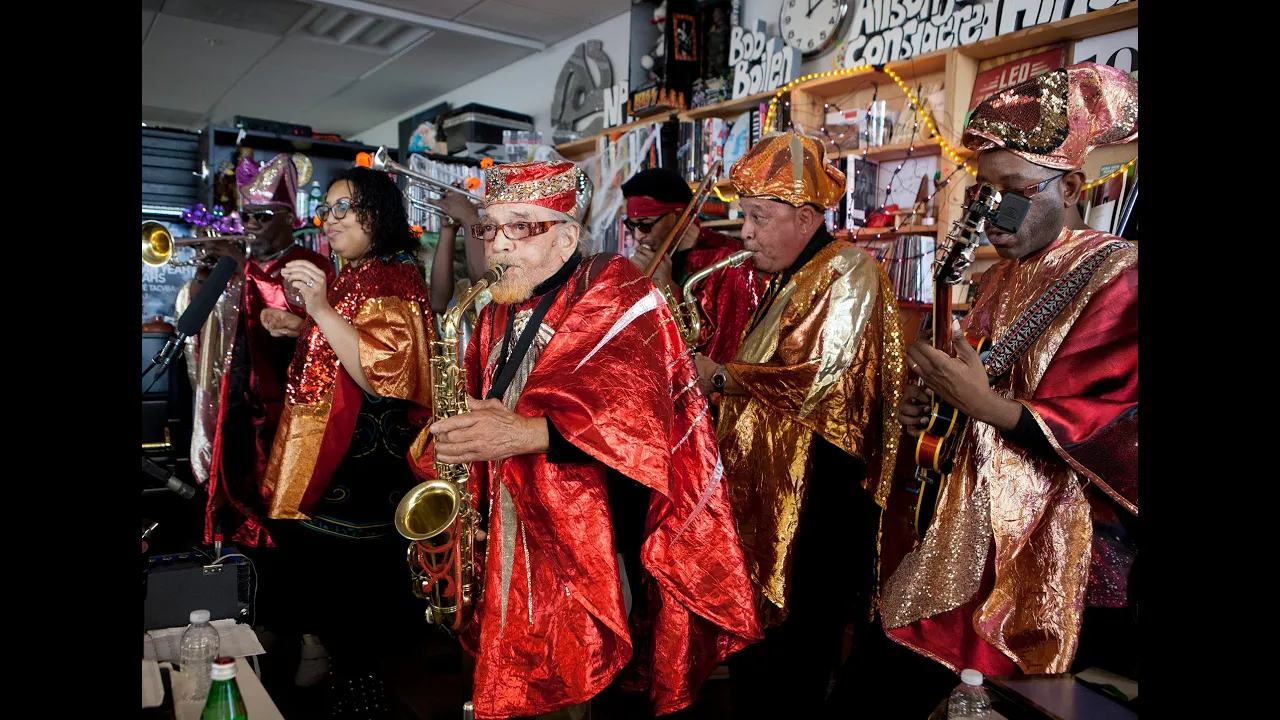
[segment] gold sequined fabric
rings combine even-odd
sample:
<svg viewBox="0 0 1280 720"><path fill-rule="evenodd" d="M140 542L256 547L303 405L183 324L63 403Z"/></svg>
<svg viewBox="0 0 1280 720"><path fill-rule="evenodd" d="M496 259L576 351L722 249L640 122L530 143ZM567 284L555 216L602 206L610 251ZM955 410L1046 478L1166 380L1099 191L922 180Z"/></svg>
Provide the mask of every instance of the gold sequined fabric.
<svg viewBox="0 0 1280 720"><path fill-rule="evenodd" d="M794 275L760 323L744 340L736 359L726 370L750 395L723 397L718 432L723 462L741 538L766 625L775 625L786 619L791 555L810 476L810 456L815 433L867 465L863 486L882 508L890 488L899 435L895 416L882 410L898 406L903 380L903 352L896 303L889 280L878 263L863 250L845 241L832 241Z"/></svg>
<svg viewBox="0 0 1280 720"><path fill-rule="evenodd" d="M838 204L845 190L846 175L825 160L825 147L818 140L792 132L768 134L750 148L746 154L731 167L730 178L738 193L744 197L761 197L779 200L797 207L811 203L828 210Z"/></svg>
<svg viewBox="0 0 1280 720"><path fill-rule="evenodd" d="M963 138L964 145L977 153L994 148L1006 149L1037 165L1067 170L1081 167L1087 154L1097 147L1128 142L1138 137L1138 81L1127 73L1109 66L1092 63L1082 63L1065 69L1059 69L991 95L975 109Z"/></svg>
<svg viewBox="0 0 1280 720"><path fill-rule="evenodd" d="M1064 462L1034 457L1017 445L1005 442L998 431L984 423L970 422L956 454L955 467L943 488L933 521L924 538L903 560L885 584L880 608L886 629L895 629L954 610L976 597L993 546L994 588L981 600L972 622L978 634L1029 673L1055 673L1068 671L1077 645L1089 571L1092 530L1089 504L1084 492L1085 478ZM984 277L982 293L964 324L967 332L984 332L997 341L1046 289L1114 237L1100 231L1064 231L1050 247L1030 260L998 262ZM1113 253L1072 301L993 388L1007 398L1032 398L1056 351L1093 295L1137 261L1136 247Z"/></svg>
<svg viewBox="0 0 1280 720"><path fill-rule="evenodd" d="M274 157L263 166L248 184L239 187L241 208L260 207L281 207L291 210L295 207L298 184L297 170L290 153L283 153Z"/></svg>

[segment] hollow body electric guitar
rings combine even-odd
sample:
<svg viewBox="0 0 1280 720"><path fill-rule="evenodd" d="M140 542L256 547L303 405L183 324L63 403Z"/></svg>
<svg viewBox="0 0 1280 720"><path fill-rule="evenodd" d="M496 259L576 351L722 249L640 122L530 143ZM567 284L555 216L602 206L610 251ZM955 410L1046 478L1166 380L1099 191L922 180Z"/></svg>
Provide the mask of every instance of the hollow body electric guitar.
<svg viewBox="0 0 1280 720"><path fill-rule="evenodd" d="M935 292L930 320L932 331L931 343L934 348L953 355L951 286L960 282L966 269L972 264L981 233L988 222L1015 233L1031 202L1018 195L1009 194L1002 203L1001 195L991 185L983 184L961 218L955 223L935 263ZM917 536L923 538L932 519L936 506L951 470L955 454L967 424L967 417L935 393L927 426L917 440L914 459L917 465L914 487L907 489L917 494L913 526ZM967 334L963 339L973 347L985 364L991 344L988 338Z"/></svg>

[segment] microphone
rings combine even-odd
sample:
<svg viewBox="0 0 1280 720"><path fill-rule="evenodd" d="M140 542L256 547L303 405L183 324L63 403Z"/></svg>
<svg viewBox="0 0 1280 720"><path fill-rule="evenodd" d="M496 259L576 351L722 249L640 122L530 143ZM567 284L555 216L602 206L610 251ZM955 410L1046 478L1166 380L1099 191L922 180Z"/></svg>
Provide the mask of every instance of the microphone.
<svg viewBox="0 0 1280 720"><path fill-rule="evenodd" d="M174 492L184 499L191 499L195 493L195 488L177 479L174 475L145 457L142 460L142 471L147 475L162 482L166 487Z"/></svg>
<svg viewBox="0 0 1280 720"><path fill-rule="evenodd" d="M197 293L179 319L177 325L177 334L168 340L162 350L154 356L150 367L161 366L156 378L163 373L180 354L185 339L199 333L235 272L237 264L233 258L222 257L211 272L208 279Z"/></svg>

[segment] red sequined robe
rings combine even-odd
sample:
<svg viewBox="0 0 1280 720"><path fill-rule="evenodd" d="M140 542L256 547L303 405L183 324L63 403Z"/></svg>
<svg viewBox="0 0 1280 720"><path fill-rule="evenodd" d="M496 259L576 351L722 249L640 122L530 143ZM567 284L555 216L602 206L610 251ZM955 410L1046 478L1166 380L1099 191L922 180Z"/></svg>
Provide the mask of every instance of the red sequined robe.
<svg viewBox="0 0 1280 720"><path fill-rule="evenodd" d="M971 668L990 674L1066 672L1074 657L1085 605L1124 606L1131 552L1094 529L1116 524L1118 514L1137 516L1138 347L1137 340L1138 286L1137 248L1131 246L1110 254L1085 286L993 388L1028 408L1057 457L1036 457L985 423L969 423L927 535L903 558L885 586L882 603L883 624L893 639L956 670ZM977 302L964 323L966 332L982 334L998 342L1018 317L1055 282L1104 245L1123 241L1102 231L1064 231L1050 247L1030 259L997 263L984 275ZM885 515L885 571L892 569L890 535L894 501Z"/></svg>
<svg viewBox="0 0 1280 720"><path fill-rule="evenodd" d="M288 375L287 398L263 483L263 496L272 519L307 520L309 511L321 498L349 448L363 399L363 391L344 369L317 324L309 317L303 324ZM390 258L376 258L354 267L345 267L328 291L329 304L359 332L360 367L378 395L412 401L422 422L430 414L431 392L428 357L433 332L427 288L420 269L406 252ZM415 459L421 452L421 442L409 451Z"/></svg>
<svg viewBox="0 0 1280 720"><path fill-rule="evenodd" d="M762 637L705 399L697 387L697 373L663 297L633 264L619 256L585 258L559 290L503 401L519 415L548 418L566 440L600 462L550 464L543 453L472 465L473 490L489 520L483 594L464 642L477 656L473 701L479 718L500 718L541 714L587 701L608 686L640 647L653 649L644 670L656 713L669 713L691 704L701 684L725 657ZM640 559L655 587L648 620L651 637L633 637L626 614L606 488L606 467L652 489ZM517 338L539 297L514 306L486 307L465 358L470 395L483 396L490 387L509 313L517 313L513 332ZM421 464L425 475L433 475L429 453Z"/></svg>
<svg viewBox="0 0 1280 720"><path fill-rule="evenodd" d="M697 350L721 364L727 364L733 360L750 317L761 300L760 284L756 277L753 262L749 259L737 268L723 268L704 279L694 289L693 294L702 311L701 330ZM701 228L696 246L687 253L682 271L685 278L742 249L741 241L707 228Z"/></svg>
<svg viewBox="0 0 1280 720"><path fill-rule="evenodd" d="M286 372L297 341L292 338L273 338L262 324L261 314L264 309L273 308L305 316L305 311L291 307L286 300L281 271L287 263L297 260L308 260L326 273L326 282L333 282L333 269L327 257L295 244L278 257L261 265L250 258L244 266L243 276L236 277L232 291L239 299L229 323L222 328L224 360L210 451L208 498L205 516L205 543L213 542L215 514L223 520L224 529L233 542L254 546L261 544L273 545L263 527L257 510L259 490L283 407ZM242 337L245 344L243 352L248 364L244 387L253 416L254 456L246 465L254 468L250 477L228 477L224 453L241 451L224 446L228 404L236 346ZM217 511L227 505L235 512ZM201 451L193 446L193 458Z"/></svg>

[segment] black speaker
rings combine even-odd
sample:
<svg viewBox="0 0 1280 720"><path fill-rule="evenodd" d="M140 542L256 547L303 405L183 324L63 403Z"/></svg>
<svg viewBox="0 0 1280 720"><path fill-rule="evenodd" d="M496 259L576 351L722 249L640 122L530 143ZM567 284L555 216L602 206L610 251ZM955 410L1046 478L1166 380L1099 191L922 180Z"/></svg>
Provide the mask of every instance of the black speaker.
<svg viewBox="0 0 1280 720"><path fill-rule="evenodd" d="M217 565L207 565L204 559L193 554L178 556L161 556L149 558L144 605L144 631L188 625L190 612L199 609L209 609L212 620L228 618L243 621L248 619L252 602L250 565L241 561L225 560Z"/></svg>

